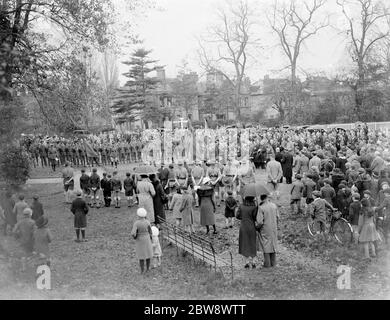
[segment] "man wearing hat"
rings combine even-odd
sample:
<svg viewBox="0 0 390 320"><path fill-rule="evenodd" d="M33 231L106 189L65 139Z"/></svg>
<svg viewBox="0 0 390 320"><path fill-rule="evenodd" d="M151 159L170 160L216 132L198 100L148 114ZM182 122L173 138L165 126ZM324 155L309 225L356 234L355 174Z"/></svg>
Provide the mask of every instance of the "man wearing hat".
<svg viewBox="0 0 390 320"><path fill-rule="evenodd" d="M236 191L234 187L235 180L237 179L237 169L232 166L232 162L231 159L228 159L227 163L224 167L222 174L222 180L225 190L225 192L232 191L232 193L235 193Z"/></svg>
<svg viewBox="0 0 390 320"><path fill-rule="evenodd" d="M313 220L317 221L320 225L320 230L322 234L323 232L324 238L326 241L326 236L325 232L326 228L326 219L327 215L326 208L328 208L334 211L336 210L329 202L324 199L321 198L321 192L319 191L314 191L313 194L314 200L311 205L310 208L310 213Z"/></svg>
<svg viewBox="0 0 390 320"><path fill-rule="evenodd" d="M92 173L90 179L90 184L92 193L91 200L91 207L97 206L95 207L98 209L100 208L99 193L101 187L100 182L100 177L97 172L97 168L93 168Z"/></svg>
<svg viewBox="0 0 390 320"><path fill-rule="evenodd" d="M118 175L117 171L113 172L112 183L113 198L115 202L115 208L120 208L120 192L122 189L122 183L119 178Z"/></svg>
<svg viewBox="0 0 390 320"><path fill-rule="evenodd" d="M76 242L82 242L81 241L85 242L87 241L85 235L86 230L87 226L87 216L89 209L87 203L83 200L81 191L77 191L76 195L77 197L72 203L71 207L70 209L74 216L74 226L76 233ZM80 241L80 232L81 230L82 240Z"/></svg>
<svg viewBox="0 0 390 320"><path fill-rule="evenodd" d="M32 220L37 221L38 219L39 218L44 215L43 205L42 204L39 200L39 196L35 195L33 198L33 202L31 206L32 212Z"/></svg>

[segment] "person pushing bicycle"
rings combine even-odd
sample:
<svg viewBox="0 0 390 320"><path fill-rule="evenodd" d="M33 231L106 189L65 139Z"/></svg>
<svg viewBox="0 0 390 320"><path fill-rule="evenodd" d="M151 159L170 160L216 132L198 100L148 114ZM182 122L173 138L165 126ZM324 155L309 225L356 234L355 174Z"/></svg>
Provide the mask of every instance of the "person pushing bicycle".
<svg viewBox="0 0 390 320"><path fill-rule="evenodd" d="M326 231L327 210L326 212L327 208L331 210L333 211L331 212L338 211L331 204L324 199L321 198L321 192L319 191L314 191L313 194L314 200L311 204L311 211L310 213L313 220L318 222L320 226L320 233L323 233L326 241L325 231Z"/></svg>

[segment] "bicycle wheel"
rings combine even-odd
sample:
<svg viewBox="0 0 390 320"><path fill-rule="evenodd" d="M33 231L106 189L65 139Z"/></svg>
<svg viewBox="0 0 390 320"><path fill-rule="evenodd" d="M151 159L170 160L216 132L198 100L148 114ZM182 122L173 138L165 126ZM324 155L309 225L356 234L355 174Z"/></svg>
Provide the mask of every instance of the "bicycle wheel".
<svg viewBox="0 0 390 320"><path fill-rule="evenodd" d="M379 227L377 230L378 236L379 236L379 240L375 243L377 243L377 248L381 250L385 248L386 248L386 244L385 237L383 229Z"/></svg>
<svg viewBox="0 0 390 320"><path fill-rule="evenodd" d="M351 243L353 239L353 231L352 227L348 222L348 221L343 218L341 218L334 221L332 229L332 232L337 242L344 245Z"/></svg>
<svg viewBox="0 0 390 320"><path fill-rule="evenodd" d="M312 237L316 237L315 236L320 234L321 232L321 224L316 220L310 220L312 221L308 221L307 226L309 233Z"/></svg>

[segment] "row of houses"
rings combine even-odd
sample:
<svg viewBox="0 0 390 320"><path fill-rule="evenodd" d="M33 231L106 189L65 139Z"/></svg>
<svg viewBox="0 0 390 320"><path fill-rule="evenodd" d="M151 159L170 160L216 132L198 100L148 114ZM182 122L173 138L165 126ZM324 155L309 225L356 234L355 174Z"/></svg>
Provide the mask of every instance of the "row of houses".
<svg viewBox="0 0 390 320"><path fill-rule="evenodd" d="M205 80L201 81L197 73L193 72L186 74L182 74L175 78L168 78L163 67L159 67L156 71L159 84L152 94L155 102L162 111L168 111L161 114L169 114L161 122L178 122L183 119L189 120L193 123L199 122L203 123L205 119L222 123L233 122L237 121L237 111L234 106L234 101L231 87L223 75L217 72L208 73ZM289 79L275 79L265 76L264 78L253 83L248 77L244 79L239 102L240 114L246 119L252 119L256 116L265 119L274 119L279 117L279 113L273 105L275 95L282 87L286 87L289 83ZM351 89L343 84L330 80L325 77L311 77L301 83L303 90L311 99L321 101L329 92L350 93ZM139 119L138 121L121 124L117 129L124 130L129 130L158 127L159 125L145 119Z"/></svg>

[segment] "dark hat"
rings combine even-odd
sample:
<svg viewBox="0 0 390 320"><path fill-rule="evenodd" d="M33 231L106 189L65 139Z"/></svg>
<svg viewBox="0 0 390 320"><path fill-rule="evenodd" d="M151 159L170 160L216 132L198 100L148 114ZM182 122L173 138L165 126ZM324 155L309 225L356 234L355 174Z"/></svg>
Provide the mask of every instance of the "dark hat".
<svg viewBox="0 0 390 320"><path fill-rule="evenodd" d="M103 176L107 176L107 173L103 173Z"/></svg>
<svg viewBox="0 0 390 320"><path fill-rule="evenodd" d="M298 174L294 177L299 180L303 178L302 177L300 174Z"/></svg>
<svg viewBox="0 0 390 320"><path fill-rule="evenodd" d="M77 197L81 197L82 196L82 192L81 191L77 191L76 194Z"/></svg>
<svg viewBox="0 0 390 320"><path fill-rule="evenodd" d="M39 196L38 195L34 195L33 198L34 200L38 200L39 198Z"/></svg>
<svg viewBox="0 0 390 320"><path fill-rule="evenodd" d="M132 175L130 173L126 173L127 178L128 177Z"/></svg>
<svg viewBox="0 0 390 320"><path fill-rule="evenodd" d="M87 171L84 169L82 169L81 172L84 173Z"/></svg>
<svg viewBox="0 0 390 320"><path fill-rule="evenodd" d="M346 188L346 185L342 183L341 182L338 186L339 190L340 189Z"/></svg>
<svg viewBox="0 0 390 320"><path fill-rule="evenodd" d="M48 223L48 219L47 217L43 215L44 216L39 217L36 222L36 224L37 228L41 228L45 227Z"/></svg>
<svg viewBox="0 0 390 320"><path fill-rule="evenodd" d="M97 171L97 169L96 168L92 168L94 169L91 171L96 173Z"/></svg>
<svg viewBox="0 0 390 320"><path fill-rule="evenodd" d="M106 176L109 178L113 177L109 174Z"/></svg>
<svg viewBox="0 0 390 320"><path fill-rule="evenodd" d="M233 193L230 189L227 193L229 196L233 195Z"/></svg>

